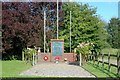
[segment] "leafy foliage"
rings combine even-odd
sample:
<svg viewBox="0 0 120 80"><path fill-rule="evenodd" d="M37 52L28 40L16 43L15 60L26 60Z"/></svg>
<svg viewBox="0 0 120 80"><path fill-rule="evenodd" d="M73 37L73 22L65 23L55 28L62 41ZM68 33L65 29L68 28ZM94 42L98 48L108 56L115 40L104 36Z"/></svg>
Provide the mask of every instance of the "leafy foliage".
<svg viewBox="0 0 120 80"><path fill-rule="evenodd" d="M89 42L94 44L94 49L97 51L101 51L99 50L105 47L104 44L107 44L106 41L107 32L104 27L105 25L105 23L99 19L99 17L96 13L96 8L91 7L87 4L74 3L70 2L72 3L64 3L63 7L64 15L65 16L64 19L64 23L61 29L60 36L61 39L64 39L65 43L64 42L65 49L66 51L64 52L69 52L70 34L69 35L70 27L70 10L71 12L72 17L71 22L72 26L71 27L71 37L72 41L71 42L72 49L73 51L75 47L76 48L79 43L85 42Z"/></svg>
<svg viewBox="0 0 120 80"><path fill-rule="evenodd" d="M91 49L93 48L91 48L93 45L89 43L85 43L83 42L81 43L77 46L77 50L79 54L80 53L84 55L89 54Z"/></svg>
<svg viewBox="0 0 120 80"><path fill-rule="evenodd" d="M88 55L92 53L93 48L94 44L93 43L89 43L81 42L83 43L79 43L79 45L77 47L76 49L75 47L76 51L75 53L80 54L81 53L82 54L82 58L83 60L81 61L86 62L88 59Z"/></svg>
<svg viewBox="0 0 120 80"><path fill-rule="evenodd" d="M107 29L108 35L109 33L108 40L109 44L113 47L111 48L118 48L116 49L120 48L120 44L119 46L120 42L120 19L118 18L111 18L110 22L108 24Z"/></svg>
<svg viewBox="0 0 120 80"><path fill-rule="evenodd" d="M51 38L55 38L55 33L54 28L56 25L55 20L56 22L56 3L54 2L36 2L38 3L32 2L3 2L2 5L2 24L2 29L3 35L2 33L2 38L3 46L2 44L3 50L3 59L10 59L6 56L16 55L20 57L18 58L21 59L22 54L22 50L30 46L38 46L42 48L43 50L44 32L43 34L44 29L43 26L44 20L43 16L44 17L43 11L46 11L46 30L46 38L48 43ZM62 14L61 7L60 9L60 14ZM59 3L59 7L60 6L63 4Z"/></svg>
<svg viewBox="0 0 120 80"><path fill-rule="evenodd" d="M23 52L25 61L28 62L28 61L31 62L32 65L33 55L34 53L35 55L37 51L34 49L28 48L30 49L24 49Z"/></svg>

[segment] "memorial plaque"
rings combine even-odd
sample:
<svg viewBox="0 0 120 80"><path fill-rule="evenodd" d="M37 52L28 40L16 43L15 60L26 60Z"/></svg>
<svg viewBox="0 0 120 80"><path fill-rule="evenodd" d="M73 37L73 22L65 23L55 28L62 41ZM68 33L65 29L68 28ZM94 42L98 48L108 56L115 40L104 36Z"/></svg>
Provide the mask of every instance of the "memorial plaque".
<svg viewBox="0 0 120 80"><path fill-rule="evenodd" d="M62 56L63 54L64 48L64 44L63 40L52 40L51 43L51 50L52 56Z"/></svg>

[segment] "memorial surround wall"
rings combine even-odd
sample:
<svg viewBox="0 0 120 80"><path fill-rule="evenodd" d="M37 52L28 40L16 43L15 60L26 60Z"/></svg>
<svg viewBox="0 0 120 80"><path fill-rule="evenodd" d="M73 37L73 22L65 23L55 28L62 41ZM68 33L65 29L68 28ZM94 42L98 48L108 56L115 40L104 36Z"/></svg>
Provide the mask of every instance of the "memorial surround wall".
<svg viewBox="0 0 120 80"><path fill-rule="evenodd" d="M55 56L51 56L51 53L38 53L38 62L44 61L47 62L54 62ZM59 56L60 58L60 60L58 61L63 62L65 57L66 59L67 57L67 61L72 62L74 62L76 57L75 58L76 54L74 53L65 53L61 56ZM45 61L44 58L46 55L48 58L49 59Z"/></svg>

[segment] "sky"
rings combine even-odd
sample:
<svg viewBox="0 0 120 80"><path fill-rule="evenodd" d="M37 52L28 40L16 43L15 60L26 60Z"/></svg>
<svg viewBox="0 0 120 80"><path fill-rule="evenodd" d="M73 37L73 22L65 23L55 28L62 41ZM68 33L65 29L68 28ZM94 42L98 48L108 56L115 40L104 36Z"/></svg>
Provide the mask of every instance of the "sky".
<svg viewBox="0 0 120 80"><path fill-rule="evenodd" d="M101 19L105 21L105 22L109 22L110 19L114 17L118 18L118 2L87 2L90 6L97 7L97 14L100 15Z"/></svg>
<svg viewBox="0 0 120 80"><path fill-rule="evenodd" d="M88 3L89 5L97 8L97 14L100 15L101 18L103 21L105 21L105 22L109 22L110 19L114 17L116 18L118 18L118 12L120 13L119 11L120 11L120 10L118 11L118 3L120 0L110 0L108 1L108 0L97 0L95 1L95 0L72 0L72 1L76 1L76 2ZM120 6L119 6L120 7ZM119 8L120 9L120 8ZM120 15L119 16L120 16Z"/></svg>

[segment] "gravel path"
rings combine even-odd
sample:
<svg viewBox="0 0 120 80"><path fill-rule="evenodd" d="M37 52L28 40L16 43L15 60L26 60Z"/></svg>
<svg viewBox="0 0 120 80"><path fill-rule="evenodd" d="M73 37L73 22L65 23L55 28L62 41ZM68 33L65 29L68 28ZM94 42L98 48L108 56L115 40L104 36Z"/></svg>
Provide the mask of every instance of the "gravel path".
<svg viewBox="0 0 120 80"><path fill-rule="evenodd" d="M57 63L52 63L48 62L50 63L41 63L34 66L32 68L21 73L20 75L29 76L35 76L50 77L96 77L94 76L82 68L78 66L65 64L66 63L61 63L55 64Z"/></svg>

